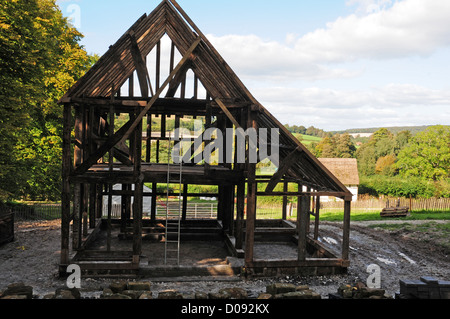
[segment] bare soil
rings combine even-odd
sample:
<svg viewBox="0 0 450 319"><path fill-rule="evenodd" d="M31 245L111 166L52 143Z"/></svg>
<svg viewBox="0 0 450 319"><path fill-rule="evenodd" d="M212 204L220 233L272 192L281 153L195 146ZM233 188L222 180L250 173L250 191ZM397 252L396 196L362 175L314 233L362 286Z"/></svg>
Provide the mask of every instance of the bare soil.
<svg viewBox="0 0 450 319"><path fill-rule="evenodd" d="M339 286L345 284L366 283L368 276L367 267L375 263L381 267L382 288L392 297L399 291L399 279L418 279L422 276L430 276L443 280L450 280L450 258L447 250L436 244L431 236L424 241L423 235L418 236L412 232L389 231L368 227L369 222L353 222L351 227L350 250L350 267L347 274L341 275L308 277L288 276L280 278L247 280L243 278L235 277L224 280L211 280L211 278L177 278L156 281L152 280L152 290L155 294L166 289L175 289L182 293L209 292L217 292L220 288L237 287L247 289L251 298L265 291L266 286L274 282L286 282L301 285L309 285L311 289L321 294L323 298L328 298L328 293L336 293ZM12 283L22 282L33 287L36 298L41 298L45 295L65 286L65 281L58 277L58 267L60 250L60 220L50 221L16 222L15 229L15 240L0 247L0 292ZM320 240L330 249L339 255L342 236L341 223L323 222L320 227ZM113 279L95 279L83 278L81 293L87 298L96 298ZM408 223L418 223L409 220Z"/></svg>

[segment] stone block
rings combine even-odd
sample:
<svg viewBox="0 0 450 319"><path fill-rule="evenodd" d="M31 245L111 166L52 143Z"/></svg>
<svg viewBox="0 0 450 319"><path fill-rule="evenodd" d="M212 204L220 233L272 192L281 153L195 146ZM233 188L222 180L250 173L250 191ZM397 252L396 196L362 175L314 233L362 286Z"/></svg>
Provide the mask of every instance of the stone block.
<svg viewBox="0 0 450 319"><path fill-rule="evenodd" d="M14 295L23 295L27 297L27 299L32 299L33 293L33 287L29 286L27 286L23 283L14 283L9 285L8 285L7 289L3 292L3 297Z"/></svg>
<svg viewBox="0 0 450 319"><path fill-rule="evenodd" d="M24 300L28 299L26 295L8 295L3 297L0 299L7 300L19 300L23 299Z"/></svg>
<svg viewBox="0 0 450 319"><path fill-rule="evenodd" d="M286 293L291 292L295 292L297 287L293 284L281 283L276 283L266 287L266 292L272 295L274 295Z"/></svg>
<svg viewBox="0 0 450 319"><path fill-rule="evenodd" d="M149 299L153 299L152 292L145 292L139 296L139 299L142 300Z"/></svg>
<svg viewBox="0 0 450 319"><path fill-rule="evenodd" d="M124 290L121 294L131 297L133 299L139 299L139 298L142 294L146 292L147 291L131 290Z"/></svg>
<svg viewBox="0 0 450 319"><path fill-rule="evenodd" d="M128 290L148 291L152 290L151 289L151 283L149 282L129 282L128 285Z"/></svg>
<svg viewBox="0 0 450 319"><path fill-rule="evenodd" d="M133 299L129 296L122 294L118 293L114 293L114 294L107 296L103 297L103 299L114 300L129 300Z"/></svg>
<svg viewBox="0 0 450 319"><path fill-rule="evenodd" d="M257 299L264 300L268 300L273 298L274 297L270 294L266 293L262 293L258 295Z"/></svg>
<svg viewBox="0 0 450 319"><path fill-rule="evenodd" d="M76 288L69 289L67 288L57 288L55 292L55 299L79 299L81 298L81 294L79 290Z"/></svg>
<svg viewBox="0 0 450 319"><path fill-rule="evenodd" d="M177 291L175 290L165 290L167 291L163 291L158 294L158 299L183 299L183 295Z"/></svg>
<svg viewBox="0 0 450 319"><path fill-rule="evenodd" d="M318 294L310 290L304 290L300 291L297 291L284 293L275 295L273 299L321 299L321 298L320 294Z"/></svg>
<svg viewBox="0 0 450 319"><path fill-rule="evenodd" d="M201 300L208 299L208 294L203 292L196 292L194 296L196 300L197 299Z"/></svg>
<svg viewBox="0 0 450 319"><path fill-rule="evenodd" d="M209 299L222 300L224 300L231 299L231 295L230 293L226 291L222 291L222 292L213 293L209 293L208 295Z"/></svg>
<svg viewBox="0 0 450 319"><path fill-rule="evenodd" d="M420 278L420 280L428 285L438 285L438 280L433 277L428 276L424 276Z"/></svg>
<svg viewBox="0 0 450 319"><path fill-rule="evenodd" d="M309 290L309 286L305 285L301 285L296 287L296 291L298 291Z"/></svg>
<svg viewBox="0 0 450 319"><path fill-rule="evenodd" d="M120 293L127 289L127 282L122 280L118 280L120 281L116 281L112 282L109 286L109 289L114 293Z"/></svg>
<svg viewBox="0 0 450 319"><path fill-rule="evenodd" d="M247 291L241 288L224 288L219 291L219 293L225 293L229 294L231 299L246 299L248 298L248 294Z"/></svg>

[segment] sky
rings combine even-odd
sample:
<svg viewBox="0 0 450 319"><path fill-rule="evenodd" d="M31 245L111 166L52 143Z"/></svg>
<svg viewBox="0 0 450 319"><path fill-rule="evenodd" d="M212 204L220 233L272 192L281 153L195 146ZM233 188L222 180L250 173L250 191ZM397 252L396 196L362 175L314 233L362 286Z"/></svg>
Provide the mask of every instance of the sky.
<svg viewBox="0 0 450 319"><path fill-rule="evenodd" d="M450 125L450 0L250 0L178 0L179 4L211 42L258 101L283 124L310 126L330 131L360 128L427 125ZM89 53L103 55L129 28L144 13L150 14L160 0L57 0L61 10L84 36L81 43Z"/></svg>

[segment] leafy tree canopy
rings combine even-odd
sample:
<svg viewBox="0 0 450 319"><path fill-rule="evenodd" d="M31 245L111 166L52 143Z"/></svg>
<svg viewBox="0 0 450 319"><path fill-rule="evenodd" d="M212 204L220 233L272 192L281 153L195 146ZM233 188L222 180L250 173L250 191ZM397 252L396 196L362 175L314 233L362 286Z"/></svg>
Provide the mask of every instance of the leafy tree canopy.
<svg viewBox="0 0 450 319"><path fill-rule="evenodd" d="M416 135L406 147L401 150L398 156L398 161L396 166L399 170L401 175L406 176L414 176L421 177L435 181L450 178L450 127L440 125L431 127L425 131Z"/></svg>
<svg viewBox="0 0 450 319"><path fill-rule="evenodd" d="M54 0L0 0L0 80L2 84L0 88L0 198L14 197L28 197L32 199L50 199L59 197L61 152L62 118L62 110L57 101L89 68L98 57L89 56L79 43L83 35L70 25L57 6Z"/></svg>

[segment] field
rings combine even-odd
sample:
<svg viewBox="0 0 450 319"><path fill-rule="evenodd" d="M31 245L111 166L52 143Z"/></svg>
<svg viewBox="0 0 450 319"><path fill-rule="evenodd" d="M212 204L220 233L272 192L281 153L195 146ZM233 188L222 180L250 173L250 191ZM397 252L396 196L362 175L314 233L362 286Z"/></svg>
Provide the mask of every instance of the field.
<svg viewBox="0 0 450 319"><path fill-rule="evenodd" d="M313 136L305 135L294 133L293 135L300 140L302 144L307 145L308 145L314 142L319 143L322 139L323 138Z"/></svg>

